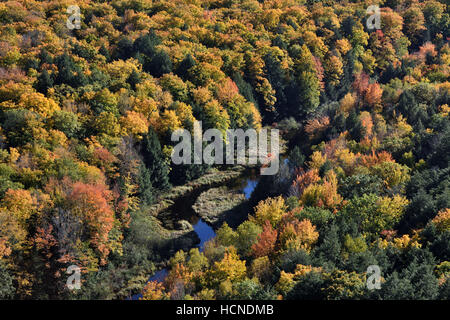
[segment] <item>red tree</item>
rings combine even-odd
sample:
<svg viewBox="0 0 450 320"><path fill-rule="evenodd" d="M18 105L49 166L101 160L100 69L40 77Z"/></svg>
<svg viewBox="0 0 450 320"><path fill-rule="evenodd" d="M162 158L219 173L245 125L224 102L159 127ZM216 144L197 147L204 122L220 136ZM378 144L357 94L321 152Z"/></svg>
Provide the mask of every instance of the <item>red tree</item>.
<svg viewBox="0 0 450 320"><path fill-rule="evenodd" d="M278 233L276 229L273 228L270 222L266 219L263 229L262 233L259 235L258 240L251 248L253 256L258 257L266 256L273 252L277 238Z"/></svg>

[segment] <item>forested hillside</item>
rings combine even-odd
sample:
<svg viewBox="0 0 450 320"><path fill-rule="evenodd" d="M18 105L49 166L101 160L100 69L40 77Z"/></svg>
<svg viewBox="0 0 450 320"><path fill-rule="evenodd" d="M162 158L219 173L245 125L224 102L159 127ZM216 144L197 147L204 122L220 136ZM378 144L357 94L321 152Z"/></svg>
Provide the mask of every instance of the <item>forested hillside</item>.
<svg viewBox="0 0 450 320"><path fill-rule="evenodd" d="M143 299L450 299L450 7L447 0L375 0L371 1L299 0L182 0L44 1L20 0L0 2L0 299L99 299L124 298L139 291L164 254L165 243L160 233L158 221L148 211L162 193L202 176L210 168L205 165L172 165L170 157L174 145L170 134L181 127L192 131L195 120L202 121L203 129L260 128L266 125L280 130L288 146L287 159L276 176L263 176L250 200L256 205L245 222L234 230L224 224L203 251L178 252L170 261L170 271L164 282L148 282ZM68 290L66 268L75 264L83 270L81 290ZM366 8L377 3L381 9L381 29L368 29ZM381 269L381 289L368 290L366 269L373 264ZM67 28L71 4L80 6L80 28Z"/></svg>

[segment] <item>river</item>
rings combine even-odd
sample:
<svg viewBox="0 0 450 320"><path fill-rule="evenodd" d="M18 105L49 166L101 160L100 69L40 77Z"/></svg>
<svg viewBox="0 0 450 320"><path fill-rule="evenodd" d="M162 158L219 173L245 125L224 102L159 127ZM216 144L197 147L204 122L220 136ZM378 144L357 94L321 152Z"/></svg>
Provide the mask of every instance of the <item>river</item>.
<svg viewBox="0 0 450 320"><path fill-rule="evenodd" d="M200 251L203 251L205 243L215 237L216 234L213 228L197 215L193 209L189 207L189 210L183 210L183 218L191 223L195 232L200 240L196 247L198 247ZM245 176L237 179L230 185L230 191L237 191L243 193L248 200L259 182L259 176L253 169L251 174ZM168 273L168 268L164 268L154 273L156 274L149 278L149 281L163 282ZM131 297L132 300L139 300L142 296L142 294L136 294ZM174 214L179 215L179 212Z"/></svg>

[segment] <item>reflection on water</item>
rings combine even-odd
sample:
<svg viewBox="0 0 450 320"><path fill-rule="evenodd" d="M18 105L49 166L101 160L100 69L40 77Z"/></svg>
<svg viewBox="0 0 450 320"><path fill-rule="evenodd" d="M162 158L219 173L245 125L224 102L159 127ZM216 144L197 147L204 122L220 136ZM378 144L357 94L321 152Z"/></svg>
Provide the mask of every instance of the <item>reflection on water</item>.
<svg viewBox="0 0 450 320"><path fill-rule="evenodd" d="M259 181L258 179L247 179L247 185L243 188L243 192L247 200L248 199L249 199L252 193L256 187Z"/></svg>
<svg viewBox="0 0 450 320"><path fill-rule="evenodd" d="M166 277L168 273L168 272L167 268L164 268L164 269L157 271L153 276L149 278L149 281L153 281L162 282Z"/></svg>
<svg viewBox="0 0 450 320"><path fill-rule="evenodd" d="M199 238L200 242L197 246L201 252L203 251L205 243L216 236L215 232L212 227L199 217L195 215L195 211L191 208L188 210L181 210L184 219L185 219L191 223L195 232ZM259 178L255 170L252 170L250 175L248 175L244 178L236 179L232 185L230 185L230 189L236 191L242 192L245 196L246 199L249 199L252 193L256 187L259 181ZM149 281L153 281L162 282L166 277L168 273L168 269L164 268L156 272L153 276L149 278ZM131 297L132 300L137 300L141 298L143 294L136 294ZM181 216L179 212L179 216Z"/></svg>
<svg viewBox="0 0 450 320"><path fill-rule="evenodd" d="M167 277L168 273L168 271L167 267L156 272L155 273L152 277L149 278L148 282L152 281L161 282ZM140 294L136 294L131 297L131 300L139 300L144 295Z"/></svg>
<svg viewBox="0 0 450 320"><path fill-rule="evenodd" d="M197 223L193 226L194 230L198 236L200 240L200 242L197 246L201 252L204 248L204 244L211 239L215 237L215 233L212 227L210 226L204 221L200 218Z"/></svg>

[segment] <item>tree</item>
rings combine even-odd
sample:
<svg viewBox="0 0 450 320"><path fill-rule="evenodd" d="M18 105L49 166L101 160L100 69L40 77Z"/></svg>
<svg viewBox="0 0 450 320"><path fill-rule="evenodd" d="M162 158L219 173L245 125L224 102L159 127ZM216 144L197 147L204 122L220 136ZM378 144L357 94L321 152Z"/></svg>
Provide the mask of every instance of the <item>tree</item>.
<svg viewBox="0 0 450 320"><path fill-rule="evenodd" d="M377 82L372 84L369 84L365 92L364 100L369 106L370 107L376 110L380 110L382 99L381 101L383 91Z"/></svg>
<svg viewBox="0 0 450 320"><path fill-rule="evenodd" d="M105 57L107 62L109 62L111 58L110 55L109 51L106 47L105 44L102 44L99 50L99 53Z"/></svg>
<svg viewBox="0 0 450 320"><path fill-rule="evenodd" d="M141 140L143 135L145 135L148 131L148 122L144 115L138 112L132 111L126 111L125 115L120 119L121 127L127 134L132 135L138 140Z"/></svg>
<svg viewBox="0 0 450 320"><path fill-rule="evenodd" d="M277 227L278 223L280 222L282 217L285 212L285 205L284 200L281 196L276 198L270 198L264 201L259 202L255 209L255 214L252 218L255 222L261 226L265 226L267 220L273 227Z"/></svg>
<svg viewBox="0 0 450 320"><path fill-rule="evenodd" d="M14 190L9 188L5 194L1 202L1 206L4 206L14 217L18 222L20 224L25 228L27 224L27 220L31 217L35 208L31 194L28 190L18 189Z"/></svg>
<svg viewBox="0 0 450 320"><path fill-rule="evenodd" d="M320 86L319 79L317 75L316 66L314 62L314 58L307 46L303 44L302 48L297 46L294 50L295 64L295 68L294 72L296 80L296 84L297 88L290 88L290 96L294 95L294 103L299 103L299 105L295 106L297 118L301 119L310 114L316 109L319 104L320 92ZM290 101L289 96L287 101ZM296 93L295 90L299 90Z"/></svg>
<svg viewBox="0 0 450 320"><path fill-rule="evenodd" d="M160 283L156 281L149 281L145 287L143 293L142 300L163 300L163 299L168 297L168 294L164 293L165 289L162 283Z"/></svg>
<svg viewBox="0 0 450 320"><path fill-rule="evenodd" d="M149 171L150 177L151 182L154 188L161 190L169 189L168 167L165 161L164 156L162 152L160 143L155 131L150 127L147 135L145 135L141 143L141 150L143 158L143 161Z"/></svg>
<svg viewBox="0 0 450 320"><path fill-rule="evenodd" d="M279 238L282 247L286 250L296 250L303 249L309 252L317 241L319 237L319 234L309 220L305 219L301 221L288 222L281 229Z"/></svg>
<svg viewBox="0 0 450 320"><path fill-rule="evenodd" d="M450 209L448 208L444 209L446 210L441 210L432 221L436 226L437 229L442 232L449 231L450 231Z"/></svg>
<svg viewBox="0 0 450 320"><path fill-rule="evenodd" d="M325 281L320 273L314 272L309 272L296 283L286 296L286 299L291 300L322 300L325 298L323 289Z"/></svg>
<svg viewBox="0 0 450 320"><path fill-rule="evenodd" d="M238 226L237 231L237 236L236 247L240 253L244 256L249 256L251 253L251 248L256 241L257 241L258 235L262 232L262 228L258 225L250 221L246 221Z"/></svg>
<svg viewBox="0 0 450 320"><path fill-rule="evenodd" d="M364 128L355 110L352 110L349 114L348 119L347 117L345 126L346 128L349 132L352 139L356 141L360 141L364 136L365 133Z"/></svg>
<svg viewBox="0 0 450 320"><path fill-rule="evenodd" d="M430 163L438 166L441 168L445 168L449 166L450 160L449 151L450 153L450 129L446 129L448 130L444 131L441 137L439 142L436 147L435 151L430 156Z"/></svg>
<svg viewBox="0 0 450 320"><path fill-rule="evenodd" d="M329 170L326 174L322 184L318 183L313 183L309 185L304 189L303 193L300 198L301 203L306 206L317 206L322 207L336 211L341 204L343 200L337 189L338 185L337 179L336 175L333 170Z"/></svg>
<svg viewBox="0 0 450 320"><path fill-rule="evenodd" d="M48 89L52 87L53 87L53 80L46 69L44 69L44 70L38 77L34 87L39 92L43 94L47 94Z"/></svg>
<svg viewBox="0 0 450 320"><path fill-rule="evenodd" d="M78 117L75 113L67 111L59 110L52 115L51 122L54 128L64 133L68 138L72 138L76 137L78 133L81 129L81 124Z"/></svg>
<svg viewBox="0 0 450 320"><path fill-rule="evenodd" d="M133 54L133 44L132 40L127 37L122 37L117 44L117 48L114 52L114 58L115 60L119 59L126 60L132 56Z"/></svg>
<svg viewBox="0 0 450 320"><path fill-rule="evenodd" d="M24 247L26 239L28 232L24 227L24 223L22 223L13 215L8 211L3 208L0 211L0 261L4 258L10 256L14 249L20 251Z"/></svg>
<svg viewBox="0 0 450 320"><path fill-rule="evenodd" d="M0 261L0 299L4 300L13 298L15 292L15 288L13 283L14 279L13 276L4 263Z"/></svg>
<svg viewBox="0 0 450 320"><path fill-rule="evenodd" d="M196 65L196 61L194 59L191 54L187 54L181 62L176 69L175 73L179 76L184 80L189 80L189 71L192 67Z"/></svg>
<svg viewBox="0 0 450 320"><path fill-rule="evenodd" d="M40 66L42 66L42 64L49 64L53 63L53 60L48 51L44 48L42 48L38 56L40 61Z"/></svg>
<svg viewBox="0 0 450 320"><path fill-rule="evenodd" d="M343 72L343 64L341 60L338 55L329 54L326 59L324 64L324 68L326 77L326 79L331 85L336 86L339 84L341 76L342 76Z"/></svg>
<svg viewBox="0 0 450 320"><path fill-rule="evenodd" d="M140 83L141 81L141 79L139 74L134 68L132 72L130 75L127 79L127 84L128 82L133 90L137 89L136 88L136 85Z"/></svg>
<svg viewBox="0 0 450 320"><path fill-rule="evenodd" d="M280 61L275 57L271 54L267 54L264 58L265 66L264 70L267 78L271 86L275 92L276 101L273 114L266 114L267 120L269 122L279 118L282 118L288 115L287 104L287 100L285 92L286 83L285 76L285 72L282 70Z"/></svg>
<svg viewBox="0 0 450 320"><path fill-rule="evenodd" d="M263 229L258 238L257 242L253 244L251 248L253 256L257 258L270 255L274 251L275 245L277 239L278 231L274 229L267 219L264 225L263 224Z"/></svg>
<svg viewBox="0 0 450 320"><path fill-rule="evenodd" d="M139 167L138 182L138 196L141 201L143 205L149 205L153 203L154 199L154 191L151 179L151 175L149 170L142 162Z"/></svg>
<svg viewBox="0 0 450 320"><path fill-rule="evenodd" d="M325 282L324 288L326 299L331 300L352 299L356 299L361 298L365 294L366 286L365 275L360 275L355 272L347 272L339 270L332 271L334 272L324 274Z"/></svg>
<svg viewBox="0 0 450 320"><path fill-rule="evenodd" d="M208 278L211 283L217 285L227 281L233 282L243 280L246 275L247 269L244 261L240 260L238 256L234 247L230 247L225 253L223 259L220 261L216 261L209 272Z"/></svg>
<svg viewBox="0 0 450 320"><path fill-rule="evenodd" d="M358 174L346 177L339 185L339 193L346 199L351 199L357 196L362 196L370 193L380 195L383 189L383 182L380 177L368 174Z"/></svg>
<svg viewBox="0 0 450 320"><path fill-rule="evenodd" d="M161 50L159 50L151 57L149 61L144 62L143 66L145 71L149 72L151 74L156 77L160 77L165 74L168 73L172 72L172 62L169 56L165 51Z"/></svg>
<svg viewBox="0 0 450 320"><path fill-rule="evenodd" d="M401 273L395 272L387 278L385 283L383 283L380 294L381 297L386 300L401 300L405 299L424 300L429 300L436 299L438 292L438 282L433 272L433 266L426 264L413 261L407 268L403 269Z"/></svg>
<svg viewBox="0 0 450 320"><path fill-rule="evenodd" d="M219 243L220 244L224 246L235 246L236 242L238 236L236 232L231 229L226 222L217 230L216 234L216 238Z"/></svg>
<svg viewBox="0 0 450 320"><path fill-rule="evenodd" d="M80 67L74 63L73 59L69 56L67 52L56 58L56 64L58 68L58 73L55 80L55 84L66 84L75 88L77 88L86 84L87 84L87 79Z"/></svg>
<svg viewBox="0 0 450 320"><path fill-rule="evenodd" d="M382 230L392 230L398 223L402 217L408 204L408 200L402 196L396 195L392 198L386 197L378 197L373 194L365 194L361 197L356 197L349 201L342 211L342 215L357 222L361 231L371 234L374 236L379 234Z"/></svg>
<svg viewBox="0 0 450 320"><path fill-rule="evenodd" d="M42 123L40 121L40 116L36 113L22 108L16 109L6 110L1 117L2 121L2 129L4 130L8 145L12 147L16 147L25 144L33 139L33 128L37 128L42 126Z"/></svg>
<svg viewBox="0 0 450 320"><path fill-rule="evenodd" d="M435 34L441 29L440 23L443 16L445 5L437 1L433 0L427 2L422 10L424 15L427 31L429 32L430 36L434 38Z"/></svg>
<svg viewBox="0 0 450 320"><path fill-rule="evenodd" d="M200 252L198 248L192 248L189 252L189 259L187 263L187 266L191 272L195 272L200 273L204 271L205 271L205 269L209 267L209 263L208 260L204 254Z"/></svg>
<svg viewBox="0 0 450 320"><path fill-rule="evenodd" d="M341 261L341 247L342 249L341 241L338 234L340 228L334 223L328 227L324 233L324 238L321 244L315 250L315 256L317 260L321 265L325 263L335 265Z"/></svg>
<svg viewBox="0 0 450 320"><path fill-rule="evenodd" d="M416 47L420 43L422 32L426 29L424 25L425 21L423 13L421 9L416 6L414 6L407 9L403 14L404 24L403 28L404 32Z"/></svg>
<svg viewBox="0 0 450 320"><path fill-rule="evenodd" d="M149 33L141 36L136 39L133 44L133 51L135 52L139 52L146 55L150 57L155 53L155 47L161 43L161 39L156 34L153 29Z"/></svg>
<svg viewBox="0 0 450 320"><path fill-rule="evenodd" d="M87 184L80 182L76 182L73 186L70 194L68 194L66 200L72 209L73 214L78 215L86 225L86 231L90 238L91 243L98 250L100 261L103 266L107 262L106 258L111 251L117 248L111 238L111 231L113 230L115 222L114 212L110 204L112 195L105 185L99 184Z"/></svg>
<svg viewBox="0 0 450 320"><path fill-rule="evenodd" d="M235 73L233 77L233 80L239 89L239 93L248 101L252 103L259 109L258 107L258 103L254 96L254 90L251 84L244 80L244 79L240 73Z"/></svg>
<svg viewBox="0 0 450 320"><path fill-rule="evenodd" d="M291 151L289 155L289 164L294 168L299 168L303 166L305 159L305 157L301 151L300 147L299 146L295 146Z"/></svg>

